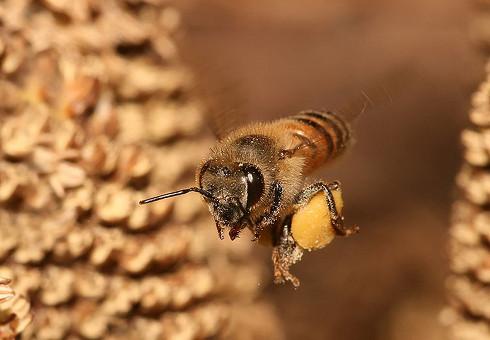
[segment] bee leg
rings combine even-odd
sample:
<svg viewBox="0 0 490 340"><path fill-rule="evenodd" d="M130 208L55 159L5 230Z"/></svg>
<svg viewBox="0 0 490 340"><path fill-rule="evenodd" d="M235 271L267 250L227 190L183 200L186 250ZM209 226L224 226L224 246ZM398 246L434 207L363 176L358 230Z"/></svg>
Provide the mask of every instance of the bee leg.
<svg viewBox="0 0 490 340"><path fill-rule="evenodd" d="M272 225L276 221L280 211L281 206L281 202L283 190L282 186L278 182L274 182L271 187L273 191L273 201L270 210L263 215L259 217L259 218L255 224L253 231L254 237L251 241L255 241L259 239L262 232L266 227Z"/></svg>
<svg viewBox="0 0 490 340"><path fill-rule="evenodd" d="M297 277L290 273L290 267L294 264L301 260L303 253L302 249L296 244L290 233L290 218L287 218L281 229L281 234L276 245L273 247L272 258L274 270L274 282L277 284L281 284L290 281L296 289L301 284Z"/></svg>
<svg viewBox="0 0 490 340"><path fill-rule="evenodd" d="M348 236L359 232L359 226L345 227L344 222L344 217L338 212L332 192L333 191L340 190L341 186L339 181L333 181L335 182L328 183L318 182L311 185L304 189L303 191L297 199L297 204L300 206L304 205L308 203L312 197L320 191L324 191L326 198L326 202L330 213L332 225L338 235L343 236Z"/></svg>
<svg viewBox="0 0 490 340"><path fill-rule="evenodd" d="M340 190L340 182L335 181L325 185L322 182L322 188L326 196L327 204L330 212L332 225L338 235L343 236L348 236L359 232L359 226L346 227L344 224L344 218L337 210L334 198L332 192L336 190Z"/></svg>
<svg viewBox="0 0 490 340"><path fill-rule="evenodd" d="M218 234L220 240L224 240L224 228L217 223L216 222L216 226Z"/></svg>
<svg viewBox="0 0 490 340"><path fill-rule="evenodd" d="M281 150L279 154L279 159L283 159L292 157L294 154L304 148L311 147L315 148L316 146L312 144L310 140L303 136L299 134L294 134L297 138L301 139L301 142L296 146L294 148Z"/></svg>
<svg viewBox="0 0 490 340"><path fill-rule="evenodd" d="M265 223L259 223L258 225L257 223L253 231L254 238L253 236L252 242L257 241L259 239L262 232L265 229L266 225Z"/></svg>

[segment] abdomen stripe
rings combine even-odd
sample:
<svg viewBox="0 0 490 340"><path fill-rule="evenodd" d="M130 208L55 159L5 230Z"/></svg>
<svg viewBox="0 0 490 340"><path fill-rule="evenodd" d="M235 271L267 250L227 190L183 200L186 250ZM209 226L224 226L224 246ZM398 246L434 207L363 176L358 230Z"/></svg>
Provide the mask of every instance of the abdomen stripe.
<svg viewBox="0 0 490 340"><path fill-rule="evenodd" d="M350 129L345 121L339 116L332 112L322 112L310 111L306 111L301 113L303 115L313 117L322 121L326 123L330 127L331 127L335 135L336 145L336 152L340 152L343 148L344 149L347 143L350 138Z"/></svg>

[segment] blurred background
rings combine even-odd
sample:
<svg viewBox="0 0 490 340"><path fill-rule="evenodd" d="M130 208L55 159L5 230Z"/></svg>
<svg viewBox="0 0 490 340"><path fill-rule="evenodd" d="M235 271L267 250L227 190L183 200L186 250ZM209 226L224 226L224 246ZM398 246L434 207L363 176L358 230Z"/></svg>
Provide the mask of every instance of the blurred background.
<svg viewBox="0 0 490 340"><path fill-rule="evenodd" d="M459 133L466 123L471 94L483 76L484 61L468 37L469 22L474 9L469 2L434 0L390 1L330 0L279 1L275 0L187 0L179 4L182 10L185 30L180 38L183 54L198 76L199 83L210 95L214 106L249 119L270 119L310 108L336 110L358 102L364 92L372 97L373 105L355 121L356 144L346 156L314 176L329 180L338 179L343 183L347 223L362 226L361 234L350 239L338 239L326 249L307 255L293 270L301 279L302 285L296 292L289 286L268 286L265 295L273 300L288 339L445 339L437 319L445 300L444 283L446 272L446 241L451 203L454 197L453 180L460 163ZM257 253L269 262L270 250L257 247ZM376 93L386 91L392 100L378 99ZM356 116L360 108L351 105L349 115Z"/></svg>

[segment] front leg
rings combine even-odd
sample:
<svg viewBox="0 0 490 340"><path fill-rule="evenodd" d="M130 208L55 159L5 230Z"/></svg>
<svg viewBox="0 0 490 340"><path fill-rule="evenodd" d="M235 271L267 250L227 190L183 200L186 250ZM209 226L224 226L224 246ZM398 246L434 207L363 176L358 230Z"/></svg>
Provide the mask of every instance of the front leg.
<svg viewBox="0 0 490 340"><path fill-rule="evenodd" d="M342 236L348 236L359 232L359 227L355 226L351 227L344 227L344 217L338 212L335 201L333 196L332 191L340 190L340 183L337 181L329 183L317 182L305 188L296 199L296 204L303 206L307 204L311 199L315 195L322 190L324 192L326 199L326 203L330 213L330 217L332 225L335 230L336 234Z"/></svg>
<svg viewBox="0 0 490 340"><path fill-rule="evenodd" d="M255 224L254 231L253 229L254 239L251 241L255 241L259 239L261 234L265 227L272 225L277 220L280 211L283 193L283 188L278 182L274 182L272 185L273 196L273 200L270 208L268 212L259 217L259 218Z"/></svg>

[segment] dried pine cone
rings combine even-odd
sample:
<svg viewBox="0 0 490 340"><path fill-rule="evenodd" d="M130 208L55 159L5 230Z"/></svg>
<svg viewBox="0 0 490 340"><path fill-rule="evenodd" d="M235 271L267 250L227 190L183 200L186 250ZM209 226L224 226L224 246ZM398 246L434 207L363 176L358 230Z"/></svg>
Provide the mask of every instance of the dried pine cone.
<svg viewBox="0 0 490 340"><path fill-rule="evenodd" d="M190 92L192 77L181 63L172 35L179 25L179 13L165 1L145 0L70 1L66 0L8 0L0 3L0 17L3 27L0 39L0 274L16 281L16 291L29 297L33 305L34 322L21 334L24 339L198 339L239 334L243 338L260 336L262 328L269 338L279 336L274 316L267 304L255 304L259 283L265 281L261 265L255 260L248 243L228 245L217 241L213 227L206 222L202 202L195 197L141 207L136 204L140 199L174 187L190 180L190 175L209 144L202 132L201 107ZM262 317L250 326L233 317L243 307L252 314L259 313Z"/></svg>
<svg viewBox="0 0 490 340"><path fill-rule="evenodd" d="M448 325L450 333L452 339L466 340L490 339L490 291L488 287L490 280L490 215L488 208L490 201L490 138L490 73L473 98L473 107L470 112L471 127L466 129L462 134L465 161L457 178L457 184L462 194L460 199L453 206L453 221L450 233L450 262L452 274L447 281L450 297L450 306L442 314L443 322ZM490 72L490 63L487 68Z"/></svg>
<svg viewBox="0 0 490 340"><path fill-rule="evenodd" d="M14 291L10 286L11 280L3 278L0 278L0 339L9 339L13 340L18 335L28 326L32 319L32 316L30 312L30 304L25 298L15 293Z"/></svg>

